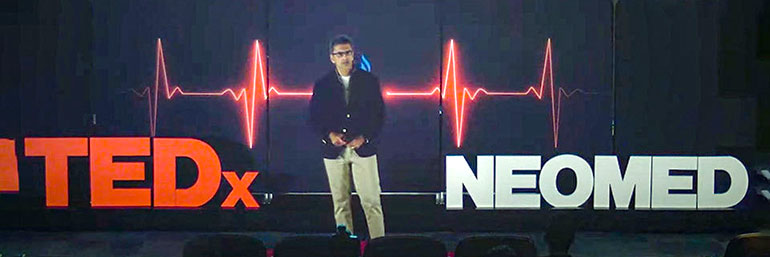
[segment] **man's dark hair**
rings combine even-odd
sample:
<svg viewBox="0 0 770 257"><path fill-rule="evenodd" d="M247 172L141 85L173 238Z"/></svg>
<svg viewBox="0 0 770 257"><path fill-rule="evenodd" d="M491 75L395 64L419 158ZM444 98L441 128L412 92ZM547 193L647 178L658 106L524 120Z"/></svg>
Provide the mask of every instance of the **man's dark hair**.
<svg viewBox="0 0 770 257"><path fill-rule="evenodd" d="M353 42L352 38L347 35L343 34L336 36L330 40L329 45L329 53L332 53L335 45L346 44L350 44L352 48Z"/></svg>

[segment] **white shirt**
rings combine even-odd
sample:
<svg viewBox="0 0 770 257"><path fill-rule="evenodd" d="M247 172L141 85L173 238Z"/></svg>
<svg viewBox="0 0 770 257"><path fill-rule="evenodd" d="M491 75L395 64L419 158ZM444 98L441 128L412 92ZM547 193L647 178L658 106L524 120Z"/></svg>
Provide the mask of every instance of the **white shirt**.
<svg viewBox="0 0 770 257"><path fill-rule="evenodd" d="M351 76L344 76L340 75L341 81L345 87L346 88L350 87L349 86L349 83Z"/></svg>
<svg viewBox="0 0 770 257"><path fill-rule="evenodd" d="M349 84L351 76L344 76L340 75L340 79L343 85L345 90L344 89L345 95L344 94L346 103L348 102L349 96Z"/></svg>

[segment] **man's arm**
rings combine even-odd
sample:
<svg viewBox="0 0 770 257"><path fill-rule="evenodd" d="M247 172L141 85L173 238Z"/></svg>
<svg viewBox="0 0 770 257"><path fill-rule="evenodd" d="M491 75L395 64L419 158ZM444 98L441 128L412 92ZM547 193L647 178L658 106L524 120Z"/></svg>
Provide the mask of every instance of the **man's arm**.
<svg viewBox="0 0 770 257"><path fill-rule="evenodd" d="M324 144L331 143L336 146L344 145L348 142L343 141L343 135L337 132L333 132L325 125L324 116L326 112L323 100L325 96L320 83L316 82L313 88L313 93L311 97L309 108L310 110L310 117L308 122L314 131L316 131Z"/></svg>
<svg viewBox="0 0 770 257"><path fill-rule="evenodd" d="M330 130L324 126L323 117L323 104L321 100L323 96L321 96L322 92L320 83L316 82L313 88L313 92L310 100L309 109L310 116L308 122L314 132L323 140L327 140Z"/></svg>
<svg viewBox="0 0 770 257"><path fill-rule="evenodd" d="M369 125L363 136L367 143L371 140L375 140L379 135L382 129L384 123L385 113L385 107L380 84L379 80L375 76L372 83L373 87L371 94L371 105L370 122L367 124Z"/></svg>

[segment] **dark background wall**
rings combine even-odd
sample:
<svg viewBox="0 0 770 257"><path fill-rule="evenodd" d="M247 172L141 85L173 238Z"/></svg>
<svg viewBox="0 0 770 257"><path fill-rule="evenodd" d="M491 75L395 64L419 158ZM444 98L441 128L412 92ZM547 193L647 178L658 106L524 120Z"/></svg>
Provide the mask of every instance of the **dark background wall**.
<svg viewBox="0 0 770 257"><path fill-rule="evenodd" d="M245 77L254 40L262 41L269 84L284 91L308 91L316 79L331 69L327 53L327 39L344 32L354 37L357 52L368 57L385 90L428 91L443 83L449 39L455 40L459 83L472 90L480 87L496 91L522 91L539 83L547 39L551 39L554 83L557 88L583 90L562 102L558 148L554 148L550 98L481 96L467 103L462 148L454 145L453 103L438 97L386 98L387 116L379 157L382 184L384 191L443 192L443 155L463 154L472 162L476 154L539 154L545 159L560 153L577 153L590 161L595 154L713 155L726 154L737 156L750 168L768 163L770 68L768 53L768 7L766 1L620 1L614 6L612 1L336 1L332 4L314 1L74 1L4 1L0 13L2 36L0 137L18 139L34 136L150 136L148 101L132 92L154 84L156 40L162 38L170 81L188 91L218 92L226 88L238 88ZM306 125L308 98L271 95L270 100L258 102L254 148L247 148L240 105L226 97L199 98L183 97L158 101L157 137L198 137L215 147L226 170L263 172L251 190L255 192L323 192L328 190L315 139ZM202 210L90 210L87 159L72 157L70 171L70 210L44 210L44 168L41 158L20 158L21 194L0 194L0 214L9 221L2 228L71 229L248 229L323 230L333 223L326 197L280 197L260 211L220 210L212 203ZM384 200L394 230L532 229L545 222L548 211L494 212L446 212L431 199L388 197ZM751 189L738 212L698 213L579 211L569 215L587 220L590 228L608 230L682 230L681 220L702 219L687 228L701 232L718 228L741 229L757 225L768 203L758 199ZM194 180L194 171L183 163L179 178L181 186ZM516 218L509 226L493 227L491 222ZM225 183L213 202L219 203L226 196ZM647 228L627 224L644 221L654 224ZM414 226L408 217L416 217L424 225ZM151 172L148 167L146 183L137 186L150 186ZM306 219L308 209L321 219Z"/></svg>

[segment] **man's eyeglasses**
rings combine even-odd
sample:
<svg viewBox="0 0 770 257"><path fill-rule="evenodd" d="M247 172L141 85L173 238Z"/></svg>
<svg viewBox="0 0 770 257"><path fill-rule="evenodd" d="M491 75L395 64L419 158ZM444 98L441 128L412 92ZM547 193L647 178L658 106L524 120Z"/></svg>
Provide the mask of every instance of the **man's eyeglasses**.
<svg viewBox="0 0 770 257"><path fill-rule="evenodd" d="M353 51L351 50L346 50L348 51L340 52L333 52L332 55L338 58L347 57L347 56L351 56L353 55Z"/></svg>

